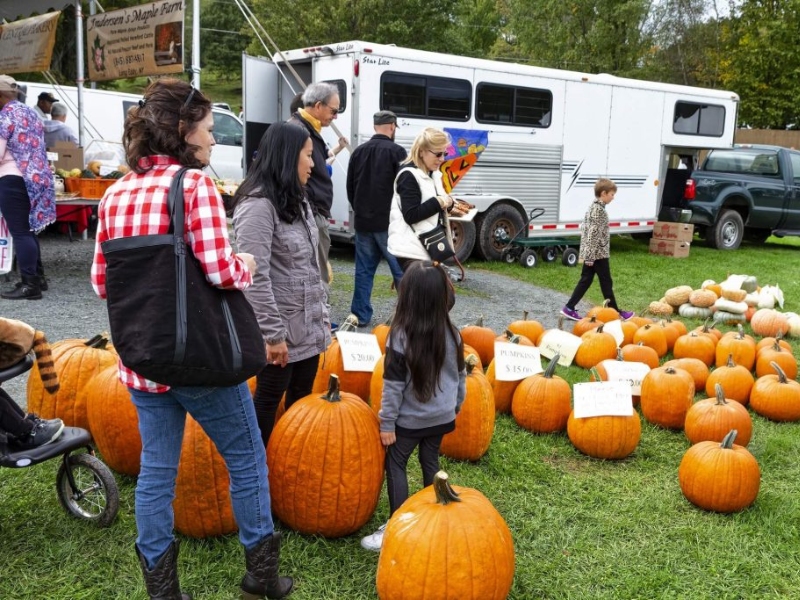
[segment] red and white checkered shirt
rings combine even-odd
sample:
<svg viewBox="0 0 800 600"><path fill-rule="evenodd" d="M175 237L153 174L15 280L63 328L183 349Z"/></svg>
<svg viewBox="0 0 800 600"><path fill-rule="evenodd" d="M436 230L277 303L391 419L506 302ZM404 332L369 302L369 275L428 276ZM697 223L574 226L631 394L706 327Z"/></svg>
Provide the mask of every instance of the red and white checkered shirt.
<svg viewBox="0 0 800 600"><path fill-rule="evenodd" d="M175 159L165 156L151 156L141 160L150 162L151 168L143 174L130 172L108 189L98 206L98 220L94 258L91 271L91 279L94 290L102 298L106 298L106 264L101 245L104 241L123 237L164 234L168 233L170 220L167 210L167 196L172 179L181 166ZM252 277L241 258L235 255L230 244L225 213L221 198L212 180L200 170L192 169L184 177L185 216L185 235L190 247L202 266L209 282L217 287L243 290L251 285ZM170 387L148 380L127 368L119 361L119 378L123 384L138 390L160 393L166 392Z"/></svg>

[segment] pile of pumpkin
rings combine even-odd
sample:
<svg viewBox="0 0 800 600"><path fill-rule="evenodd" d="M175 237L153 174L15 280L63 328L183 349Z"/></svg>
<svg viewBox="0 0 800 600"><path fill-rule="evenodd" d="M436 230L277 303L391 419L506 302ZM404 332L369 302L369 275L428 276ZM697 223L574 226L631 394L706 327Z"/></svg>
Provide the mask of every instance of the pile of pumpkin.
<svg viewBox="0 0 800 600"><path fill-rule="evenodd" d="M658 317L664 317L677 314L681 317L704 320L710 317L715 322L730 325L749 322L757 310L765 308L775 309L776 305L782 308L784 301L783 293L779 286L759 286L756 277L744 275L731 275L720 283L710 280L705 280L697 290L685 284L669 288L661 299L650 303L647 312ZM800 317L795 313L783 313L789 324L788 336L800 336Z"/></svg>

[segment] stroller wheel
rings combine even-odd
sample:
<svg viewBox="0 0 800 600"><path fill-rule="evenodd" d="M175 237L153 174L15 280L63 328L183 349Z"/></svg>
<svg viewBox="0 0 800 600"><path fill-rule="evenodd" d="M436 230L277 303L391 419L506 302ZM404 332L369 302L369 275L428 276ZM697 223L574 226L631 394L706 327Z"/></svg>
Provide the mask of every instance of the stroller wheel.
<svg viewBox="0 0 800 600"><path fill-rule="evenodd" d="M106 465L92 454L80 453L67 456L58 471L56 483L59 500L63 507L74 517L94 522L103 527L110 525L115 518L119 507L119 492L113 475ZM74 489L70 479L70 475L75 485Z"/></svg>

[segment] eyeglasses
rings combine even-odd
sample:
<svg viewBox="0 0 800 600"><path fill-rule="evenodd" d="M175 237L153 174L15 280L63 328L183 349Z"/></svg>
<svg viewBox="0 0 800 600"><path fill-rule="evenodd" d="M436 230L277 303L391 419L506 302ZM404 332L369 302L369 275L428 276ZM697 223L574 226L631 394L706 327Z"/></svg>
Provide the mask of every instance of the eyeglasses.
<svg viewBox="0 0 800 600"><path fill-rule="evenodd" d="M341 107L332 107L326 103L324 102L321 103L328 108L331 111L332 115L336 115L339 112L340 108Z"/></svg>
<svg viewBox="0 0 800 600"><path fill-rule="evenodd" d="M446 156L447 152L445 151L438 152L434 152L430 150L428 150L429 153L438 158L443 158Z"/></svg>
<svg viewBox="0 0 800 600"><path fill-rule="evenodd" d="M187 109L197 90L192 85L191 90L191 91L188 96L181 109L181 112L183 112Z"/></svg>

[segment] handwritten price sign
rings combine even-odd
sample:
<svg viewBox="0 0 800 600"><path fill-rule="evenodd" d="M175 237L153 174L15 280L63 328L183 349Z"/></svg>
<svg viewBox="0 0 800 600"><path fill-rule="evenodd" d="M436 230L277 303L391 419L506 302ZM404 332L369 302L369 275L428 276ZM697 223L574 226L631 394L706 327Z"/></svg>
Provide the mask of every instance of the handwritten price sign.
<svg viewBox="0 0 800 600"><path fill-rule="evenodd" d="M606 381L602 382L578 383L573 386L574 408L574 418L585 418L599 416L630 416L634 413L630 386L626 382L618 381Z"/></svg>
<svg viewBox="0 0 800 600"><path fill-rule="evenodd" d="M606 371L609 381L621 381L629 384L633 395L641 395L641 384L644 377L651 369L646 363L611 360L604 360L602 363Z"/></svg>
<svg viewBox="0 0 800 600"><path fill-rule="evenodd" d="M349 332L340 332L335 335L338 341L341 349L344 371L350 371L373 372L376 364L381 357L381 353L376 336L372 334Z"/></svg>
<svg viewBox="0 0 800 600"><path fill-rule="evenodd" d="M557 363L562 366L569 366L572 362L577 351L581 343L581 338L573 334L564 331L556 330L548 330L542 338L539 348L541 355L549 359L557 354L561 355Z"/></svg>
<svg viewBox="0 0 800 600"><path fill-rule="evenodd" d="M609 333L614 337L617 343L617 346L621 346L624 339L624 334L621 327L622 321L618 320L614 320L605 323L603 329L604 332Z"/></svg>
<svg viewBox="0 0 800 600"><path fill-rule="evenodd" d="M516 381L521 380L529 376L543 371L539 349L535 347L503 342L495 342L495 376L498 381Z"/></svg>

